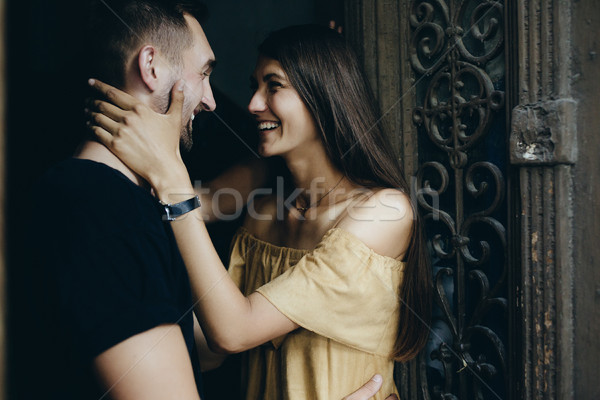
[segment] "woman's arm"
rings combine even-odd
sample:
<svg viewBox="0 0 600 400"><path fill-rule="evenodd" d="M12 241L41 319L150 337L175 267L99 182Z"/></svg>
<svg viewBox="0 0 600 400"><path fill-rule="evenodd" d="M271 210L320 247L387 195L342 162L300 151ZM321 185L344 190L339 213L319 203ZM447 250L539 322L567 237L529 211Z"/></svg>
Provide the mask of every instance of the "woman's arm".
<svg viewBox="0 0 600 400"><path fill-rule="evenodd" d="M195 303L195 312L207 338L208 343L213 350L229 353L239 352L251 348L296 329L297 325L280 312L260 294L254 293L246 298L231 279L219 258L205 227L201 207L173 221L171 225L188 272ZM171 106L167 114L158 114L133 97L113 87L98 81L90 81L91 85L99 90L112 104L101 101L95 102L100 113L91 113L95 124L92 129L100 141L132 169L150 183L159 199L167 203L176 203L190 198L195 192L179 152L179 143L183 98L182 84L176 84L173 89Z"/></svg>
<svg viewBox="0 0 600 400"><path fill-rule="evenodd" d="M213 246L201 216L201 210L196 210L171 223L180 251L187 267L194 296L198 318L204 329L209 345L215 352L234 353L251 348L296 329L298 326L281 313L260 294L254 293L247 297L242 294L229 276ZM165 190L155 189L160 197Z"/></svg>
<svg viewBox="0 0 600 400"><path fill-rule="evenodd" d="M206 338L199 324L195 315L194 316L194 337L198 356L201 370L203 372L209 371L218 368L226 359L227 355L216 353L209 349Z"/></svg>

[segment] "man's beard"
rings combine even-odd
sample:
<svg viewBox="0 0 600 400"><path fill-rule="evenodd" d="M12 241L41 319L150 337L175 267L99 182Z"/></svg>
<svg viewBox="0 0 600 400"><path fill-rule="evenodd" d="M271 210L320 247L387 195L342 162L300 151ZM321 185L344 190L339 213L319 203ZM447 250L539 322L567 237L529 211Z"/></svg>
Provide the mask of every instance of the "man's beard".
<svg viewBox="0 0 600 400"><path fill-rule="evenodd" d="M189 119L183 123L180 134L180 149L185 152L189 152L193 146L193 142L192 123ZM170 105L170 98L171 92L167 91L166 93L160 94L154 97L154 104L157 111L165 115ZM187 114L185 112L186 108L185 102L183 106L184 112L183 116ZM191 117L191 112L189 114Z"/></svg>
<svg viewBox="0 0 600 400"><path fill-rule="evenodd" d="M191 151L193 144L192 121L187 121L189 122L182 126L180 137L180 147L182 151L187 152Z"/></svg>

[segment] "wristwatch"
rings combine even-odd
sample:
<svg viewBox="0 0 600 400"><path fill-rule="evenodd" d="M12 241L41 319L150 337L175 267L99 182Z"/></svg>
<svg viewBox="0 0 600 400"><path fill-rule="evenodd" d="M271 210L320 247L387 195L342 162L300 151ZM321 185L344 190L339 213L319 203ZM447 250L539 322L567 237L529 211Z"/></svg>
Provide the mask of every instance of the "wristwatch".
<svg viewBox="0 0 600 400"><path fill-rule="evenodd" d="M172 204L165 203L159 200L159 202L163 208L163 220L168 221L172 221L185 214L199 208L201 204L198 196L197 195L189 199L178 203Z"/></svg>

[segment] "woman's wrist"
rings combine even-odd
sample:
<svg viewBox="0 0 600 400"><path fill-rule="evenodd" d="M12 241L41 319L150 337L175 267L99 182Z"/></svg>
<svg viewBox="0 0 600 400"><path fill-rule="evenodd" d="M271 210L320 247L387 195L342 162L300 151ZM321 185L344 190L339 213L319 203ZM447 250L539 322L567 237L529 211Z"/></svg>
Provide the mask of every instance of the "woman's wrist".
<svg viewBox="0 0 600 400"><path fill-rule="evenodd" d="M153 177L150 182L154 190L156 195L160 201L171 204L180 202L189 199L195 195L194 189L189 177L188 171L184 168L174 168L163 174Z"/></svg>

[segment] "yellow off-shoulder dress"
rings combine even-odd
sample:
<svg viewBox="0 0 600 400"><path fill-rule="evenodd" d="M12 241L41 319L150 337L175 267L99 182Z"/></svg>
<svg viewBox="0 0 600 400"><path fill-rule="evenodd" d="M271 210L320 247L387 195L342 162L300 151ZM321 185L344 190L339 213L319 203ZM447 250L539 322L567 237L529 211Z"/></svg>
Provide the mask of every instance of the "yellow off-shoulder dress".
<svg viewBox="0 0 600 400"><path fill-rule="evenodd" d="M258 291L280 311L301 328L246 352L243 363L244 376L242 384L247 387L246 400L339 400L361 386L377 372L384 377L383 387L374 399L383 399L392 393L398 394L393 378L393 361L390 357L397 334L399 314L399 300L398 289L403 275L404 263L375 253L359 239L347 231L337 228L328 231L314 250L309 251L277 246L256 238L242 227L233 239L229 273L245 295Z"/></svg>

